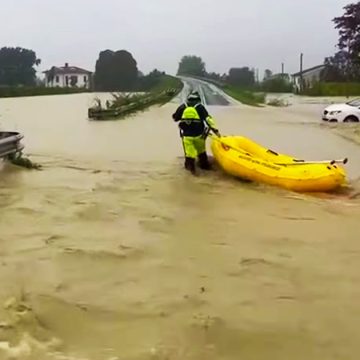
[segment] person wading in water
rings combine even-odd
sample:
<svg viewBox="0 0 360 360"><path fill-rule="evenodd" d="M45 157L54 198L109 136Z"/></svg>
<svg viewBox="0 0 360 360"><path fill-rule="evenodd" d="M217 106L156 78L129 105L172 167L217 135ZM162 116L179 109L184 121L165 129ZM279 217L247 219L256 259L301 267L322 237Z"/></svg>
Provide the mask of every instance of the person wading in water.
<svg viewBox="0 0 360 360"><path fill-rule="evenodd" d="M201 102L201 97L197 91L193 91L189 95L185 104L180 105L172 117L175 122L179 122L179 126L185 154L185 161L184 165L186 170L190 171L194 176L196 173L196 167L195 162L198 157L200 169L210 170L211 168L206 150L206 144L207 130L208 128L214 132L219 137L220 133L213 118L209 114L205 107Z"/></svg>

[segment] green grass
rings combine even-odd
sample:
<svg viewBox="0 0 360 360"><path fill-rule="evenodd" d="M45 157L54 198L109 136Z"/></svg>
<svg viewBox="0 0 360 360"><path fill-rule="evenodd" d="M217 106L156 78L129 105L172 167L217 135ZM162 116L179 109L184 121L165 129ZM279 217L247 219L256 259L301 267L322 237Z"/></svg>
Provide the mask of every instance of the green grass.
<svg viewBox="0 0 360 360"><path fill-rule="evenodd" d="M152 93L156 93L168 90L169 89L174 89L181 90L183 86L183 85L182 81L177 78L174 77L169 75L163 75L161 78L160 82L154 87L150 89L151 94Z"/></svg>
<svg viewBox="0 0 360 360"><path fill-rule="evenodd" d="M237 88L233 86L229 85L225 85L222 89L226 94L230 96L244 104L257 107L261 107L265 102L265 94L261 93L257 93L253 91Z"/></svg>
<svg viewBox="0 0 360 360"><path fill-rule="evenodd" d="M304 90L301 95L316 96L360 96L360 83L324 83L320 82L315 84L312 88Z"/></svg>
<svg viewBox="0 0 360 360"><path fill-rule="evenodd" d="M70 94L82 93L87 92L91 91L83 88L61 88L33 87L11 87L7 86L3 87L0 86L0 98L18 97L41 96L51 95Z"/></svg>

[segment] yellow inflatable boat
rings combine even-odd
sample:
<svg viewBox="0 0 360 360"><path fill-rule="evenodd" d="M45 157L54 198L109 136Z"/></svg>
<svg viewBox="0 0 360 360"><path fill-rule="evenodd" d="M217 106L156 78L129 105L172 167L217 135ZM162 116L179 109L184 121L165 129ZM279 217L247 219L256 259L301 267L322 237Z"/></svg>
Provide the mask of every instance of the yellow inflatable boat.
<svg viewBox="0 0 360 360"><path fill-rule="evenodd" d="M228 136L219 138L211 136L212 140L211 145L211 149L214 157L217 162L225 172L233 176L247 180L281 187L292 191L301 192L329 192L337 189L345 185L346 181L346 174L344 169L339 163L346 163L347 159L340 161L316 161L306 162L303 160L299 160L283 154L279 154L269 149L267 149L244 137L238 136Z"/></svg>

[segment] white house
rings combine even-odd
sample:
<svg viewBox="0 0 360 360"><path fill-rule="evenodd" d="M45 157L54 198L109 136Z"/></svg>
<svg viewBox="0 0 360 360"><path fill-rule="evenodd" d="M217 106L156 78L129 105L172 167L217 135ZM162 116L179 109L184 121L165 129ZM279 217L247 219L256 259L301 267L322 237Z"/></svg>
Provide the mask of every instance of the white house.
<svg viewBox="0 0 360 360"><path fill-rule="evenodd" d="M92 72L74 66L70 66L67 62L64 67L57 67L53 66L50 70L44 71L45 77L45 83L47 87L74 87L85 88L89 89L91 85L91 80Z"/></svg>
<svg viewBox="0 0 360 360"><path fill-rule="evenodd" d="M311 88L313 84L321 80L321 72L325 69L326 65L319 65L314 67L313 67L294 74L292 74L293 83L296 90L300 90L302 86L301 81L301 76L303 80L303 86L306 88Z"/></svg>

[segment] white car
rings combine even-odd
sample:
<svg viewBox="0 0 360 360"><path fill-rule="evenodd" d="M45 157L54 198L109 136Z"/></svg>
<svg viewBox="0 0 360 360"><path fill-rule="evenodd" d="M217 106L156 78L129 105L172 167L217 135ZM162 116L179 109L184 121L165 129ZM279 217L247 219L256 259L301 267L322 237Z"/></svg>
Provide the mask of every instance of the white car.
<svg viewBox="0 0 360 360"><path fill-rule="evenodd" d="M360 122L360 98L358 98L346 103L333 104L324 109L322 116L322 120L332 122Z"/></svg>

